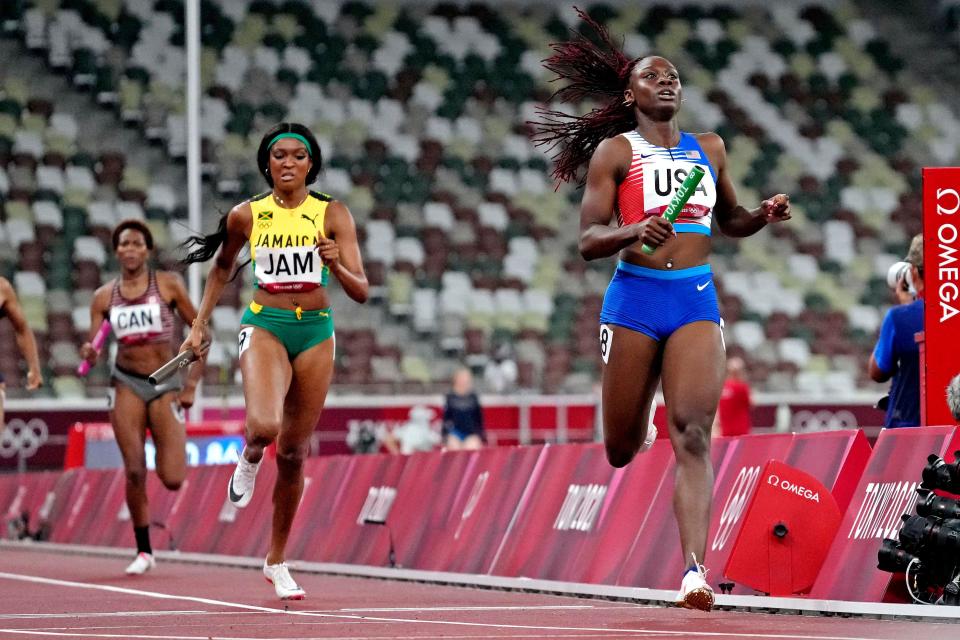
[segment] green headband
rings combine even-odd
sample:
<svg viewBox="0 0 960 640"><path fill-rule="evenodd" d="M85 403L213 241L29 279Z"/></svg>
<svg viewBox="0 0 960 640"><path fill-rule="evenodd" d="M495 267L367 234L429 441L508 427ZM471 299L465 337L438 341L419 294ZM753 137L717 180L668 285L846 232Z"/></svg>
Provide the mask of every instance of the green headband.
<svg viewBox="0 0 960 640"><path fill-rule="evenodd" d="M297 140L303 143L309 155L312 157L312 149L310 144L306 138L300 134L289 132L277 134L269 143L267 148L270 149L279 139L289 138Z"/></svg>

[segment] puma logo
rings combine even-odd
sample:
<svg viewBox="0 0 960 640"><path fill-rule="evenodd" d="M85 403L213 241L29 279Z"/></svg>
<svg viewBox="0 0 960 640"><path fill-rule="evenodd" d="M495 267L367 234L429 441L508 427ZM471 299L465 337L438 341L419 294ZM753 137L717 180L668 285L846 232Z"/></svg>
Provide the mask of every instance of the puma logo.
<svg viewBox="0 0 960 640"><path fill-rule="evenodd" d="M710 283L708 280L707 282L700 284L699 283L696 287L698 291L703 291Z"/></svg>
<svg viewBox="0 0 960 640"><path fill-rule="evenodd" d="M301 213L301 218L310 221L315 227L316 225L316 216L311 217L304 213Z"/></svg>

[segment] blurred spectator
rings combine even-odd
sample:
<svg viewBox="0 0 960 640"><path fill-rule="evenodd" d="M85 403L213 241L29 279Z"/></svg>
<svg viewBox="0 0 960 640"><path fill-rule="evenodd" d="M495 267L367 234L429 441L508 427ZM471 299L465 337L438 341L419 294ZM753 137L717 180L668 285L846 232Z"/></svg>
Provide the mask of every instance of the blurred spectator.
<svg viewBox="0 0 960 640"><path fill-rule="evenodd" d="M726 366L727 374L722 390L717 412L717 417L714 434L724 436L736 436L750 434L752 427L751 411L752 407L750 386L745 377L745 363L742 358L736 356L728 358Z"/></svg>
<svg viewBox="0 0 960 640"><path fill-rule="evenodd" d="M910 267L897 279L898 287L903 279L916 290L916 299L889 309L883 320L878 341L869 362L869 375L875 382L884 382L892 379L889 395L886 404L886 414L884 426L888 428L916 426L920 425L919 350L915 338L916 333L923 331L924 302L923 297L923 236L919 234L912 239L905 261Z"/></svg>
<svg viewBox="0 0 960 640"><path fill-rule="evenodd" d="M959 374L952 378L947 387L947 403L950 411L953 417L956 421L960 422L960 374Z"/></svg>
<svg viewBox="0 0 960 640"><path fill-rule="evenodd" d="M416 405L409 410L409 421L387 433L383 443L386 449L392 453L409 454L419 451L430 451L440 444L441 440L440 434L432 428L431 423L434 417L434 410L421 405Z"/></svg>
<svg viewBox="0 0 960 640"><path fill-rule="evenodd" d="M518 377L518 366L514 359L509 345L503 343L495 350L493 358L486 365L484 371L484 381L486 389L490 392L500 394L513 389Z"/></svg>
<svg viewBox="0 0 960 640"><path fill-rule="evenodd" d="M473 388L473 377L469 369L461 368L454 375L452 385L452 391L446 395L443 418L443 433L445 445L448 449L454 450L461 449L478 449L482 447L485 439L482 412L478 397Z"/></svg>
<svg viewBox="0 0 960 640"><path fill-rule="evenodd" d="M373 426L372 421L362 420L349 422L349 430L346 438L346 442L348 446L353 452L358 454L377 453L380 449L381 443L385 441L387 437L387 433L386 428Z"/></svg>

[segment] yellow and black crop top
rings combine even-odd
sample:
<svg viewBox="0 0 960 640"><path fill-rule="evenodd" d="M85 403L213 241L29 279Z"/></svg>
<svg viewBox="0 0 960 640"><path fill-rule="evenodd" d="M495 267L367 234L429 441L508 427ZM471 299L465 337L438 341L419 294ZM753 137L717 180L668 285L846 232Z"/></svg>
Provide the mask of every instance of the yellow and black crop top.
<svg viewBox="0 0 960 640"><path fill-rule="evenodd" d="M329 268L323 264L316 247L318 235L324 235L324 222L327 207L332 198L326 194L310 191L304 201L294 209L288 209L278 206L270 192L256 196L250 202L253 218L252 230L250 236L250 249L256 287L261 288L271 293L309 291L328 284Z"/></svg>

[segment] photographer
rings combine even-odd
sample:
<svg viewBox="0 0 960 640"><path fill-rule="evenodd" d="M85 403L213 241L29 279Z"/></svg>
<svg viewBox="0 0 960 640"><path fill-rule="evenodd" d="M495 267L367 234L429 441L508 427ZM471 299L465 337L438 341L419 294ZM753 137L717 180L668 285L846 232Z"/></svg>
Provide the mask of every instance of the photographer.
<svg viewBox="0 0 960 640"><path fill-rule="evenodd" d="M912 239L909 250L904 262L895 264L888 275L888 281L897 291L898 297L903 303L888 310L883 320L878 340L869 362L869 376L876 382L891 381L884 426L888 428L919 426L920 420L919 375L919 349L914 337L916 333L923 331L924 302L923 297L923 236L919 234Z"/></svg>
<svg viewBox="0 0 960 640"><path fill-rule="evenodd" d="M960 373L951 379L946 389L947 402L949 409L954 419L960 423Z"/></svg>

